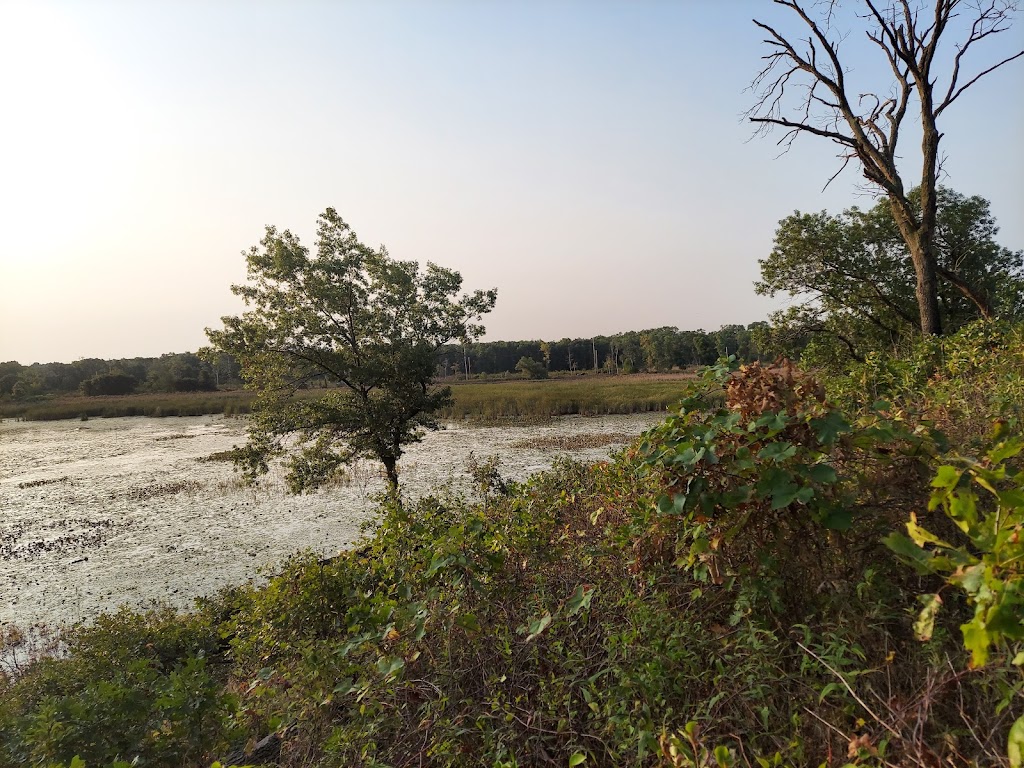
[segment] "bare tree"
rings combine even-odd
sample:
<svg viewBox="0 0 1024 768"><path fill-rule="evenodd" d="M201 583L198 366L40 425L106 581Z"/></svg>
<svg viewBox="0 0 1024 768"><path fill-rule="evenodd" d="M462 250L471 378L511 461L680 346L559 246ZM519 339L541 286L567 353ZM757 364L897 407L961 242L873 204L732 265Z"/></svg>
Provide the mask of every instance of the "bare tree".
<svg viewBox="0 0 1024 768"><path fill-rule="evenodd" d="M829 139L841 147L842 165L829 183L853 160L859 161L865 178L885 192L914 266L921 329L924 334L941 334L937 282L940 276L955 285L987 318L992 313L987 297L954 272L938 267L935 250L936 188L940 168L939 145L942 135L936 124L944 111L983 76L1024 55L1023 50L985 68L974 67L971 75L964 72L967 54L977 43L1007 30L1018 4L1009 0L934 0L934 10L908 0L861 0L866 37L883 55L893 78L887 91L853 93L839 53L844 38L834 27L838 0L815 2L813 15L797 0L772 0L796 14L810 31L806 39L788 38L769 25L754 19L754 23L767 33L771 52L762 58L767 62L752 84L757 99L747 116L766 132L775 127L786 129L778 144L788 149L797 136L805 133ZM920 112L922 164L919 202L913 202L897 167L897 148L904 120L915 103ZM956 22L964 28L963 39L955 42L948 57L939 59L939 43L944 34L956 34L949 26L963 12L969 16ZM798 92L795 105L788 103L794 90Z"/></svg>

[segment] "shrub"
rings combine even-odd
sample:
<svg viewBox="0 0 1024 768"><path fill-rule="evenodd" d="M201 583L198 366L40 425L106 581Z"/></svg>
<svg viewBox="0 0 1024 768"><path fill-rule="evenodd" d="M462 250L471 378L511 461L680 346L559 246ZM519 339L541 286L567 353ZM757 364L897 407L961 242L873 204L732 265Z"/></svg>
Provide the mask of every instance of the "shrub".
<svg viewBox="0 0 1024 768"><path fill-rule="evenodd" d="M117 373L100 374L82 382L81 387L82 393L87 396L110 396L131 394L135 389L138 383L136 379L128 375Z"/></svg>

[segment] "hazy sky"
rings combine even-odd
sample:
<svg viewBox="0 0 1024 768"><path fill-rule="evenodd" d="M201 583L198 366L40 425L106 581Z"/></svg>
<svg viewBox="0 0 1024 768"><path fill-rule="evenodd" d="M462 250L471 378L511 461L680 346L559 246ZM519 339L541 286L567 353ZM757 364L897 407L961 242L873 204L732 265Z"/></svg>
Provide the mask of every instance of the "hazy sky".
<svg viewBox="0 0 1024 768"><path fill-rule="evenodd" d="M258 242L267 223L293 230L310 246L317 213L334 206L368 245L385 244L394 258L431 261L462 271L467 288L499 288L498 308L485 320L489 339L562 338L668 325L706 329L758 320L785 302L754 295L759 258L768 254L777 221L795 211L871 205L852 167L822 193L824 182L838 168L833 145L808 138L780 159L773 139L753 139L741 116L753 101L747 87L766 50L751 17L792 28L786 13L764 0L442 2L98 1L0 2L0 359L27 362L144 356L195 349L205 343L203 328L243 309L228 287L245 278L241 251ZM944 115L947 186L991 199L1004 246L1024 249L1024 62L1017 61L984 80ZM1024 18L978 52L974 62L988 64L1024 43ZM851 37L849 63L855 74L872 71ZM910 168L918 151L911 136L902 149Z"/></svg>

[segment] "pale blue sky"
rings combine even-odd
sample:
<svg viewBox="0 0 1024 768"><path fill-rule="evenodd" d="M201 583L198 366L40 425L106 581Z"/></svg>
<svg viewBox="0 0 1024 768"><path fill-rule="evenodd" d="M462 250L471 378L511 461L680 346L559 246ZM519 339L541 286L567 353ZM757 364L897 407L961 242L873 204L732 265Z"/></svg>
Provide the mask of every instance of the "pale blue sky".
<svg viewBox="0 0 1024 768"><path fill-rule="evenodd" d="M665 325L705 329L762 319L785 301L754 296L758 259L769 253L776 223L793 211L870 205L852 168L823 193L821 187L838 166L832 144L807 138L781 159L772 139L755 139L740 115L752 102L746 89L766 52L752 16L792 29L785 13L765 0L650 2L156 2L0 2L0 207L4 236L0 249L0 360L41 361L140 356L195 349L205 342L203 328L242 308L228 286L245 278L241 251L258 242L267 223L298 232L310 246L316 214L333 205L367 244L385 244L395 258L433 261L461 271L469 288L499 287L498 307L486 320L489 339L561 338ZM952 107L942 124L949 187L990 198L1007 247L1024 249L1024 62L994 73ZM1024 44L1024 18L974 60L989 63ZM871 70L849 40L854 74ZM903 151L910 169L917 149L910 136Z"/></svg>

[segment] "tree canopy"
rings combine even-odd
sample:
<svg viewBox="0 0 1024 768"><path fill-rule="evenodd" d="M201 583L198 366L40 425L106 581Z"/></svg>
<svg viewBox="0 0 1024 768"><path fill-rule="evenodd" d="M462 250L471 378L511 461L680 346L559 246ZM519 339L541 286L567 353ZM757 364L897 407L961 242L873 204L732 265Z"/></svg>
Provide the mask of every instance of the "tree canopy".
<svg viewBox="0 0 1024 768"><path fill-rule="evenodd" d="M439 428L433 414L450 400L450 389L433 386L438 348L449 341L478 338L484 331L478 320L495 306L496 289L460 295L462 279L459 273L430 263L423 271L415 261L393 260L383 247L375 250L363 244L335 210L328 208L318 219L315 256L289 231L268 227L262 242L245 253L249 282L231 288L250 308L240 316L223 318L223 330L206 330L213 347L236 358L247 386L257 392L247 445L238 452L238 463L251 481L268 472L270 459L284 455L289 487L296 492L316 488L357 457L375 458L383 463L391 489L398 488L397 464L405 446L420 439L425 429ZM315 394L299 390L313 382L328 387Z"/></svg>
<svg viewBox="0 0 1024 768"><path fill-rule="evenodd" d="M844 357L861 358L867 351L892 347L918 330L912 265L888 202L883 200L867 211L854 207L840 214L796 212L780 222L771 254L761 261L761 278L756 287L761 294L789 293L800 298L801 303L776 316L774 332L779 351L788 351L786 342L799 348L810 337L818 336L817 348L827 339L840 342L831 349ZM942 325L952 331L979 317L1019 318L1024 307L1024 253L1010 251L995 241L998 230L987 200L939 187L935 235L938 274L954 276L940 282L938 297ZM960 279L972 287L968 295L954 283ZM912 190L909 197L915 199L920 191Z"/></svg>

